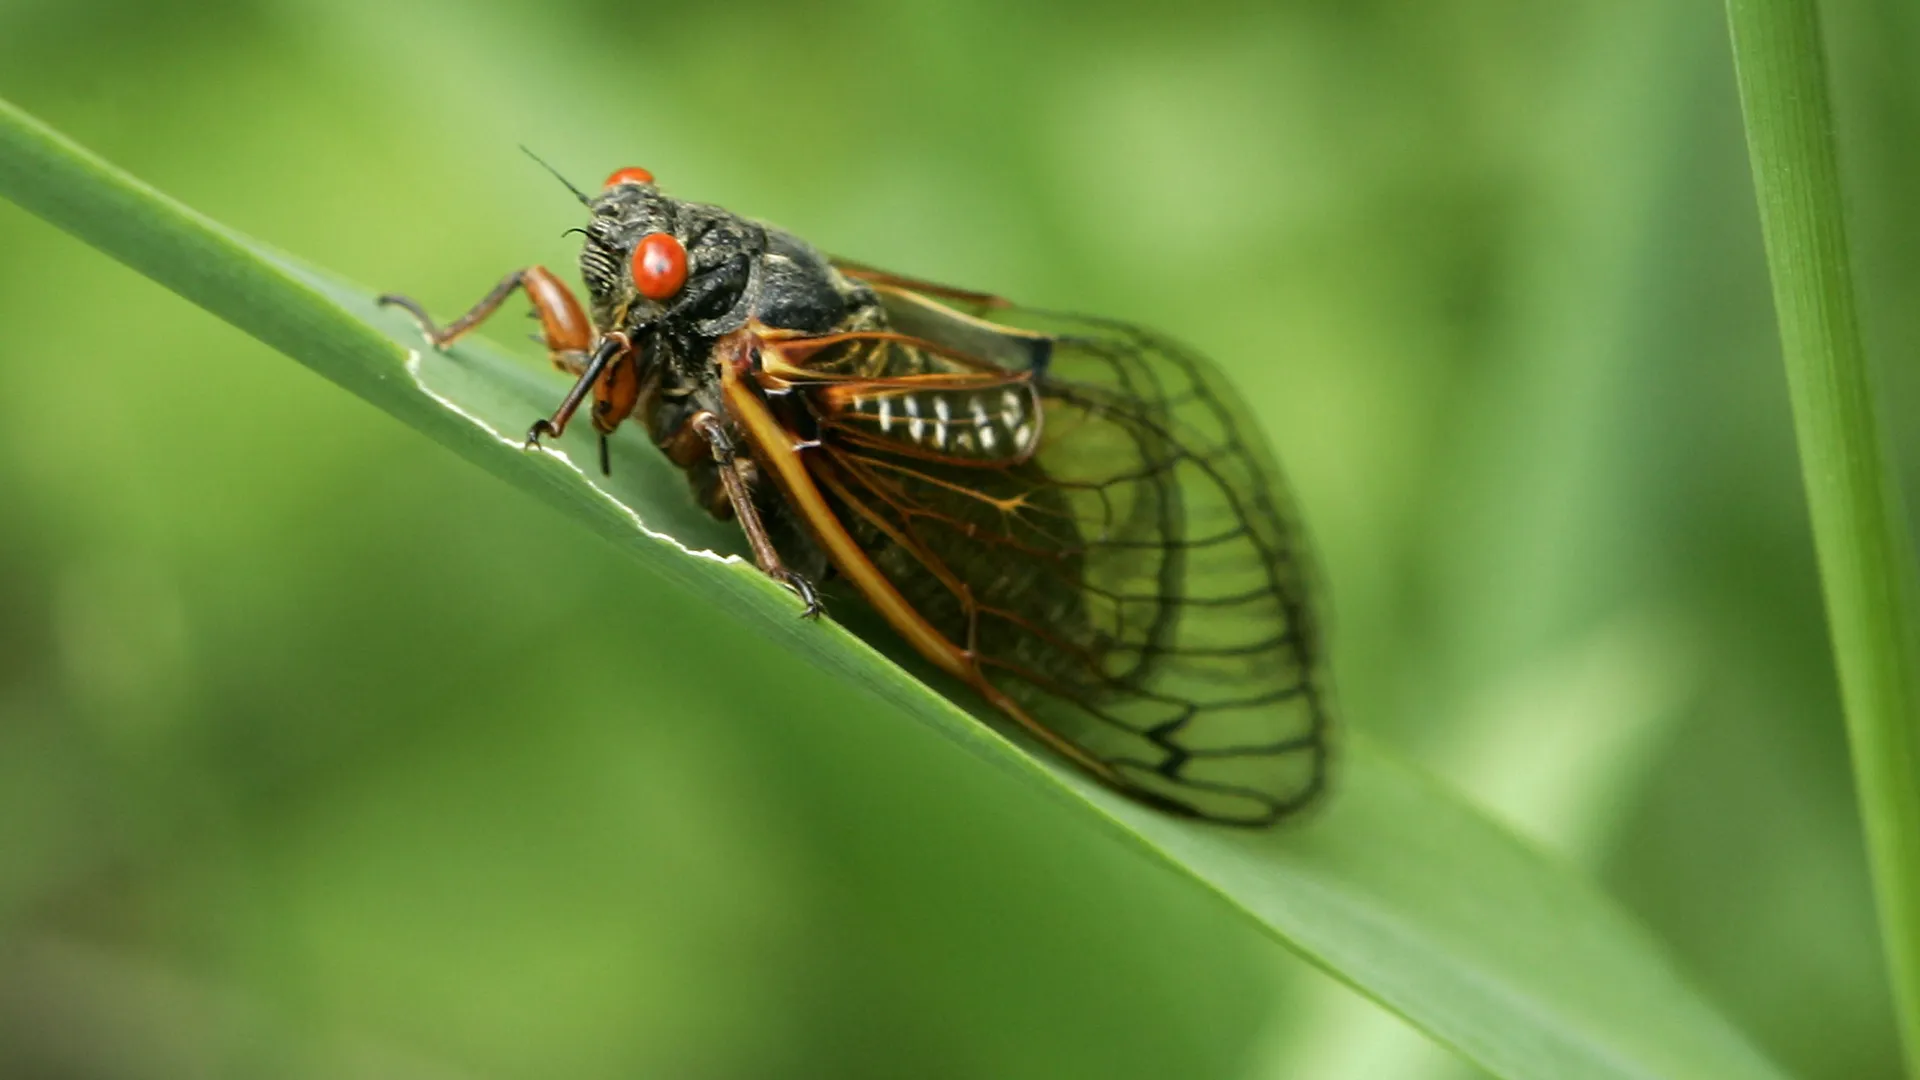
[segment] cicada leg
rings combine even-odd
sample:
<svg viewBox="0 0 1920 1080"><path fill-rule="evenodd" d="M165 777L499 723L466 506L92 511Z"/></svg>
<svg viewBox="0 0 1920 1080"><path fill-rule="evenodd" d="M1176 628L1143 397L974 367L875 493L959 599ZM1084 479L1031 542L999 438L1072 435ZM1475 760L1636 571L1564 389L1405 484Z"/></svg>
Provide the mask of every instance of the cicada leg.
<svg viewBox="0 0 1920 1080"><path fill-rule="evenodd" d="M467 312L443 328L437 327L423 307L411 298L396 294L381 295L377 301L382 306L398 306L412 315L435 347L443 349L493 315L516 289L524 290L542 325L544 341L555 367L578 376L585 368L594 338L592 325L571 290L545 267L533 266L511 272Z"/></svg>
<svg viewBox="0 0 1920 1080"><path fill-rule="evenodd" d="M535 421L527 433L526 443L529 448L537 446L541 436L559 437L589 392L594 390L611 365L626 358L631 351L631 341L624 333L613 332L606 335L587 361L575 383L551 417ZM601 457L603 473L608 470L605 436L612 429L612 425L600 425L601 416L596 414L596 424L602 435ZM616 424L626 415L622 413L612 421ZM631 399L626 407L631 408Z"/></svg>
<svg viewBox="0 0 1920 1080"><path fill-rule="evenodd" d="M702 410L691 418L687 426L710 447L723 486L736 518L746 535L757 565L767 575L793 591L805 603L802 618L818 619L824 610L814 585L805 577L786 566L777 551L755 505L739 467L738 452L720 417Z"/></svg>
<svg viewBox="0 0 1920 1080"><path fill-rule="evenodd" d="M400 307L413 316L434 346L442 350L492 316L515 290L523 290L542 326L544 342L555 367L577 377L575 384L551 417L536 421L526 434L528 447L536 446L543 436L559 436L590 391L597 395L594 423L602 436L601 471L609 471L605 435L630 413L641 388L632 364L624 363L632 349L625 334L607 334L596 349L594 329L571 290L544 267L532 266L509 274L467 312L444 327L437 327L420 303L402 295L388 294L378 298L379 305Z"/></svg>

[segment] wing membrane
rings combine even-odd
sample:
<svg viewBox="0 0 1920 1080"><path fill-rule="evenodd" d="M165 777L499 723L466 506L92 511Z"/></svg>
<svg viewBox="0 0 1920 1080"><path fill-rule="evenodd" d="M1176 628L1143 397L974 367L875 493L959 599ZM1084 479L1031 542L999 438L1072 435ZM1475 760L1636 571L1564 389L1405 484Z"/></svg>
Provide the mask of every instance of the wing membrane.
<svg viewBox="0 0 1920 1080"><path fill-rule="evenodd" d="M823 422L821 445L808 466L874 563L922 618L966 657L982 682L1099 763L1133 793L1207 818L1246 824L1267 824L1307 805L1324 786L1330 719L1304 560L1279 474L1254 429L1208 364L1174 342L1123 324L1041 313L948 290L945 303L877 272L867 279L884 301L895 333L866 365L864 384L839 373L806 390ZM1030 452L997 456L977 451L954 452L955 420L988 394L1017 387L1035 403ZM881 437L877 400L929 413L938 402L950 423L945 447L933 445L930 423L915 437ZM1008 436L1022 417L1010 415L995 429Z"/></svg>

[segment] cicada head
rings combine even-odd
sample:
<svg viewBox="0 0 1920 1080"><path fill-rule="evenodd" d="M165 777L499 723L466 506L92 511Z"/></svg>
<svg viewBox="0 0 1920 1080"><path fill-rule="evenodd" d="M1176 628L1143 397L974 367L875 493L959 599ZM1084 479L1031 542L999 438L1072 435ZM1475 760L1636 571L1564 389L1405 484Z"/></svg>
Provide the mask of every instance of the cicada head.
<svg viewBox="0 0 1920 1080"><path fill-rule="evenodd" d="M657 189L650 172L639 168L623 168L609 176L600 194L588 203L594 218L585 230L586 239L581 256L581 275L590 295L596 323L604 329L623 329L635 322L649 322L663 314L687 284L688 262L681 204Z"/></svg>

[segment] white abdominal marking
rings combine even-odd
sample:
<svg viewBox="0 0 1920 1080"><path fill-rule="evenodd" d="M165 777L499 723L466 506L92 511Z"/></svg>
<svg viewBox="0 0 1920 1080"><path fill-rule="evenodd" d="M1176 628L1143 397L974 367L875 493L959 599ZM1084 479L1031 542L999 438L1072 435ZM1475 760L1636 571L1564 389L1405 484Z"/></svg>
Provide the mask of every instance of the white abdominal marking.
<svg viewBox="0 0 1920 1080"><path fill-rule="evenodd" d="M1003 390L1001 417L1004 425L1009 428L1013 428L1023 420L1025 412L1024 403L1018 394L1012 389Z"/></svg>
<svg viewBox="0 0 1920 1080"><path fill-rule="evenodd" d="M1002 452L1002 444L1008 444L1005 452L1022 453L1029 451L1037 432L1031 399L1016 388L1005 388L996 404L988 394L969 393L963 401L948 392L929 390L923 403L922 395L911 391L847 396L850 412L877 418L879 433L891 434L896 420L896 403L907 428L906 435L913 443L974 457L993 457Z"/></svg>
<svg viewBox="0 0 1920 1080"><path fill-rule="evenodd" d="M937 419L934 442L938 446L944 448L947 442L948 434L948 423L950 419L950 411L947 399L943 396L934 398L934 409Z"/></svg>
<svg viewBox="0 0 1920 1080"><path fill-rule="evenodd" d="M992 422L984 404L977 395L969 397L969 408L974 431L978 433L978 438L982 451L991 453L996 441L996 433L992 426ZM968 433L967 443L970 447L973 440L972 433Z"/></svg>

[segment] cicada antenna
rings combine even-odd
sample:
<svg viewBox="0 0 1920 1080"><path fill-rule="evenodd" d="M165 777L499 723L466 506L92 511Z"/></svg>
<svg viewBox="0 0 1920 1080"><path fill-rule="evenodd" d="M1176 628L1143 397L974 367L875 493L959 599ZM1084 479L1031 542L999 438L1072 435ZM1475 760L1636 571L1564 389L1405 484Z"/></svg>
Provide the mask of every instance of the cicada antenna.
<svg viewBox="0 0 1920 1080"><path fill-rule="evenodd" d="M591 199L572 183L553 166L540 157L522 143L520 149L562 183L578 200L584 206L591 206Z"/></svg>

